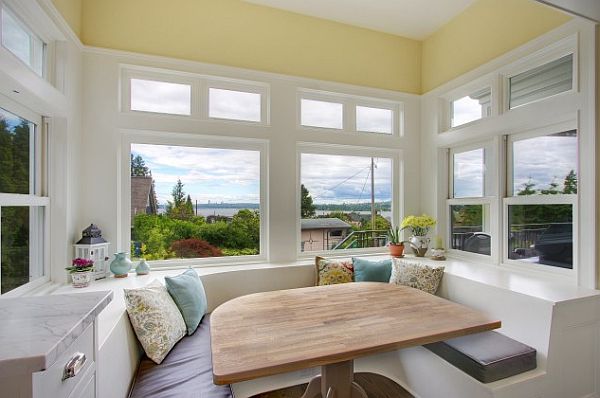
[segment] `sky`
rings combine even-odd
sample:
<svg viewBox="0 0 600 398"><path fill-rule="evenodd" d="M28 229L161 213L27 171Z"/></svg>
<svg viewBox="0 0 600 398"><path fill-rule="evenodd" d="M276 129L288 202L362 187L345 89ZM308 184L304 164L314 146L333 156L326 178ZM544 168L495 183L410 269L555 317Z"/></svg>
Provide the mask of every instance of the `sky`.
<svg viewBox="0 0 600 398"><path fill-rule="evenodd" d="M578 157L577 148L577 137L571 134L575 132L568 132L514 141L513 146L513 189L515 194L524 188L524 184L531 182L537 190L549 188L551 183L556 182L560 191L564 188L564 179L572 169L577 173L577 161ZM483 196L484 172L484 152L482 148L460 153L454 155L454 197L479 197Z"/></svg>
<svg viewBox="0 0 600 398"><path fill-rule="evenodd" d="M139 144L132 144L132 155L141 155L147 165L150 169L155 182L157 197L160 204L166 204L166 200L172 200L171 191L179 178L184 185L184 192L191 195L193 201L198 200L199 204L209 202L242 203L258 203L260 194L260 153L256 151L157 145Z"/></svg>
<svg viewBox="0 0 600 398"><path fill-rule="evenodd" d="M459 99L452 102L453 111L452 126L453 127L461 125L482 118L482 107L477 99L472 99L468 96Z"/></svg>
<svg viewBox="0 0 600 398"><path fill-rule="evenodd" d="M240 203L258 203L260 188L260 155L258 151L205 148L142 144L132 144L132 154L141 156L152 172L158 199L160 204L165 204L167 200L172 200L171 191L179 178L184 185L184 191L200 204L211 202ZM301 178L316 203L351 203L368 202L370 198L370 158L366 157L303 154L301 158L302 164ZM375 181L376 201L391 201L391 159L376 158Z"/></svg>
<svg viewBox="0 0 600 398"><path fill-rule="evenodd" d="M332 204L353 203L370 202L371 187L370 170L371 157L344 156L316 154L301 154L301 182L309 191L315 203L328 203ZM391 190L392 160L387 158L375 158L375 201L391 201Z"/></svg>

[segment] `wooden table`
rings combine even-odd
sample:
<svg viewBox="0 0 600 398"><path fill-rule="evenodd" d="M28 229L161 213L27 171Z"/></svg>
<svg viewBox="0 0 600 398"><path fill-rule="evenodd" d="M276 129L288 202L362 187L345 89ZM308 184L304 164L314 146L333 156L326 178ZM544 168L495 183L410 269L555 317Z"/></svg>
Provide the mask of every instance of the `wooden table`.
<svg viewBox="0 0 600 398"><path fill-rule="evenodd" d="M363 390L353 380L353 359L371 354L425 344L500 327L500 321L491 319L480 312L412 288L382 283L361 282L258 293L236 298L221 305L211 314L211 334L214 384L227 384L322 365L322 374L311 381L303 397L367 397Z"/></svg>

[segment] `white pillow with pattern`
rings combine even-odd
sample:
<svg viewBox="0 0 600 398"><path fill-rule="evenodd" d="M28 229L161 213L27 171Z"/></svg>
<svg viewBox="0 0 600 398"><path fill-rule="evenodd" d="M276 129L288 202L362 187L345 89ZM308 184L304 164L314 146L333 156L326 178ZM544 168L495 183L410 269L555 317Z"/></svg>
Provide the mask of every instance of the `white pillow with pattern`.
<svg viewBox="0 0 600 398"><path fill-rule="evenodd" d="M413 262L398 258L393 258L391 276L389 282L393 284L413 287L431 294L435 294L438 288L444 273L444 267L431 267L425 264L418 262Z"/></svg>
<svg viewBox="0 0 600 398"><path fill-rule="evenodd" d="M144 287L135 289L124 289L126 308L133 328L147 356L159 365L174 346L186 333L186 326L183 318L178 308L163 284L156 280Z"/></svg>

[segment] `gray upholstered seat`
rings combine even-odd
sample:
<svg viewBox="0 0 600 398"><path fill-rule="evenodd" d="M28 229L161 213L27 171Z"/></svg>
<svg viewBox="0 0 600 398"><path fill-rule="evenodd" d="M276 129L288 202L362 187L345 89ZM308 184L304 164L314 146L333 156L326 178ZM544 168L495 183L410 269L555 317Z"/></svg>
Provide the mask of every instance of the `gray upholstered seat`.
<svg viewBox="0 0 600 398"><path fill-rule="evenodd" d="M447 361L483 383L488 383L531 370L537 366L535 349L501 334L496 332L484 332L426 345L425 347L443 358Z"/></svg>
<svg viewBox="0 0 600 398"><path fill-rule="evenodd" d="M167 398L171 397L186 398L233 398L230 386L218 386L213 384L212 365L210 339L210 317L208 313L203 319L198 328L193 335L184 337L171 351L161 364L157 365L144 355L142 359L129 398Z"/></svg>

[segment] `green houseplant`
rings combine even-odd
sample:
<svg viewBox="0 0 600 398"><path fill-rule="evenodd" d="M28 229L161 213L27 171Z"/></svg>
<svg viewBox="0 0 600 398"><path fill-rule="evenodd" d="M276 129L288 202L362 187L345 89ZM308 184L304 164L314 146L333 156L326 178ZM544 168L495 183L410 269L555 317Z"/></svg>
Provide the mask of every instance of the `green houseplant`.
<svg viewBox="0 0 600 398"><path fill-rule="evenodd" d="M390 253L391 257L403 257L404 245L400 234L403 228L396 226L394 227L390 227L387 232L388 242L388 246Z"/></svg>
<svg viewBox="0 0 600 398"><path fill-rule="evenodd" d="M73 287L80 288L86 287L91 283L94 266L94 261L90 259L80 258L75 258L72 262L72 266L64 268L71 274L72 283Z"/></svg>

